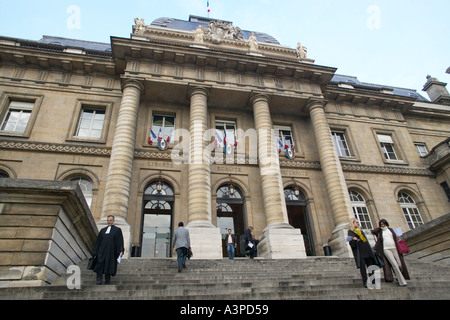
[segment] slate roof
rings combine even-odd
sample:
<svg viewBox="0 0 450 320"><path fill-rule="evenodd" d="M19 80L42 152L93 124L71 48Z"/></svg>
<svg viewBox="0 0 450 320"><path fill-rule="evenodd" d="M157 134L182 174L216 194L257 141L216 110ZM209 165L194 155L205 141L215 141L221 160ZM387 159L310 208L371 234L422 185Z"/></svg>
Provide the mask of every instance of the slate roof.
<svg viewBox="0 0 450 320"><path fill-rule="evenodd" d="M111 43L104 43L96 42L81 40L71 39L59 37L49 36L44 35L42 39L39 42L39 43L55 45L59 45L63 47L75 48L79 48L87 50L100 51L104 51L111 52Z"/></svg>
<svg viewBox="0 0 450 320"><path fill-rule="evenodd" d="M417 101L430 102L426 98L419 94L416 90L404 88L382 85L375 84L362 82L357 79L357 77L337 74L335 74L330 83L331 86L337 86L340 84L348 84L353 86L355 90L365 91L370 92L380 92L383 90L388 90L392 91L394 95L406 97L416 98Z"/></svg>

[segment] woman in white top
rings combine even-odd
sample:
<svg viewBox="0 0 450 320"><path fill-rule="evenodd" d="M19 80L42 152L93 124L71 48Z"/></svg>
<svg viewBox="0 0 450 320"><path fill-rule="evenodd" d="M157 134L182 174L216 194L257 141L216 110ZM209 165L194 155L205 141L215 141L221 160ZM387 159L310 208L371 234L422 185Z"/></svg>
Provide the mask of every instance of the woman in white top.
<svg viewBox="0 0 450 320"><path fill-rule="evenodd" d="M383 256L385 262L384 273L386 282L393 282L393 276L391 270L391 266L397 278L400 286L407 286L406 279L410 280L402 255L398 253L397 247L395 242L399 240L393 229L389 228L389 224L385 219L381 219L379 223L379 227L371 231L377 236L377 241L373 249Z"/></svg>

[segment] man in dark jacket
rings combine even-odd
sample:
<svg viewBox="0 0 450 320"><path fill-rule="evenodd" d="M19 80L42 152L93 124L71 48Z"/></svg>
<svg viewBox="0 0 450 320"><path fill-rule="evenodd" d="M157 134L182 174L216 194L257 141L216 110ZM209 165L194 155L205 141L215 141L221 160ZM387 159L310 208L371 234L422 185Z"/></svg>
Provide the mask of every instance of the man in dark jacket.
<svg viewBox="0 0 450 320"><path fill-rule="evenodd" d="M117 259L124 254L124 244L122 230L114 225L115 217L111 215L107 217L107 227L100 230L94 249L93 255L97 262L93 270L93 271L97 273L97 285L102 284L102 275L105 274L105 284L109 284L111 276L115 276L117 271Z"/></svg>

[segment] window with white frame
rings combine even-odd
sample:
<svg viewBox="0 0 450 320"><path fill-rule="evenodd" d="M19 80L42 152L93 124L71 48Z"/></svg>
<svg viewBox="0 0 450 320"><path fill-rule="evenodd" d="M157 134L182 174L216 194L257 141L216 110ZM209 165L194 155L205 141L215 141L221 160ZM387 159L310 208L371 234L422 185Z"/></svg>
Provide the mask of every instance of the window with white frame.
<svg viewBox="0 0 450 320"><path fill-rule="evenodd" d="M175 141L175 121L176 117L174 116L168 115L154 114L153 117L151 132L150 138L153 143L157 143L160 138L167 141L169 144L173 144Z"/></svg>
<svg viewBox="0 0 450 320"><path fill-rule="evenodd" d="M215 136L215 148L224 147L226 142L226 144L228 144L234 145L236 141L236 121L216 120L215 123L215 127L216 131Z"/></svg>
<svg viewBox="0 0 450 320"><path fill-rule="evenodd" d="M423 143L414 143L417 151L420 157L424 157L424 156L428 155L428 151L425 144Z"/></svg>
<svg viewBox="0 0 450 320"><path fill-rule="evenodd" d="M2 122L1 126L1 130L4 131L19 133L24 133L26 129L31 116L32 111L34 106L34 102L15 101L11 101L8 108L7 112Z"/></svg>
<svg viewBox="0 0 450 320"><path fill-rule="evenodd" d="M347 157L351 156L345 136L344 132L340 131L332 131L332 137L334 144L335 147L339 156L343 157Z"/></svg>
<svg viewBox="0 0 450 320"><path fill-rule="evenodd" d="M356 191L352 190L349 190L349 194L353 212L355 216L358 220L362 229L371 229L373 228L370 216L364 198L361 194Z"/></svg>
<svg viewBox="0 0 450 320"><path fill-rule="evenodd" d="M105 119L105 109L100 109L88 107L83 107L76 132L76 137L87 138L93 138L97 139L102 137L103 126Z"/></svg>
<svg viewBox="0 0 450 320"><path fill-rule="evenodd" d="M77 182L79 185L87 203L90 209L92 203L93 193L93 188L94 186L92 181L91 180L84 177L78 176L79 177L74 177L69 180L70 181Z"/></svg>
<svg viewBox="0 0 450 320"><path fill-rule="evenodd" d="M403 212L406 220L410 229L413 229L423 224L423 221L421 215L417 206L413 198L408 194L404 192L399 192L398 195L398 201Z"/></svg>
<svg viewBox="0 0 450 320"><path fill-rule="evenodd" d="M394 144L391 135L379 134L377 134L378 139L380 143L381 148L386 159L387 160L398 160L394 147Z"/></svg>
<svg viewBox="0 0 450 320"><path fill-rule="evenodd" d="M295 143L293 138L292 131L290 126L274 126L274 130L276 137L277 135L278 148L283 151L286 147L291 149L295 147Z"/></svg>

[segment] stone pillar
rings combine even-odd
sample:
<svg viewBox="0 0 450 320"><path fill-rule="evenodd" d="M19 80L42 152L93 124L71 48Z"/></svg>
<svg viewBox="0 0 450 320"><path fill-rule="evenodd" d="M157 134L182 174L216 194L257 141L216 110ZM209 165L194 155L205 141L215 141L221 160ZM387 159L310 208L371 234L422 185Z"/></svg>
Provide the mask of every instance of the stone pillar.
<svg viewBox="0 0 450 320"><path fill-rule="evenodd" d="M211 177L210 162L209 158L204 156L204 151L208 142L203 140L203 136L207 129L207 105L208 93L207 89L200 87L195 87L189 90L190 106L190 155L188 193L188 223L186 227L189 229L192 249L195 259L220 259L223 257L222 252L222 243L220 229L215 227L212 223L211 214Z"/></svg>
<svg viewBox="0 0 450 320"><path fill-rule="evenodd" d="M324 110L324 105L322 101L311 101L308 106L311 119L319 152L320 162L326 185L326 190L328 195L335 224L335 228L332 233L329 244L331 247L333 255L344 256L346 257L351 255L350 247L345 240L347 233L348 224L353 215L347 187L340 161L332 140L331 133Z"/></svg>
<svg viewBox="0 0 450 320"><path fill-rule="evenodd" d="M269 102L269 96L257 93L252 95L251 102L253 107L255 126L258 136L258 161L259 163L265 214L267 225L262 234L258 248L258 256L274 259L293 258L302 258L306 256L303 238L299 229L295 229L289 225L279 162L278 148L277 144L276 137L273 133L273 126L270 113Z"/></svg>
<svg viewBox="0 0 450 320"><path fill-rule="evenodd" d="M130 249L130 227L127 221L128 207L135 147L137 120L140 97L143 90L143 86L141 82L131 79L126 79L123 84L123 95L116 126L105 190L102 214L102 218L97 225L100 229L106 226L106 219L108 215L115 215L115 224L121 228L124 236L125 248L125 257L128 256Z"/></svg>

